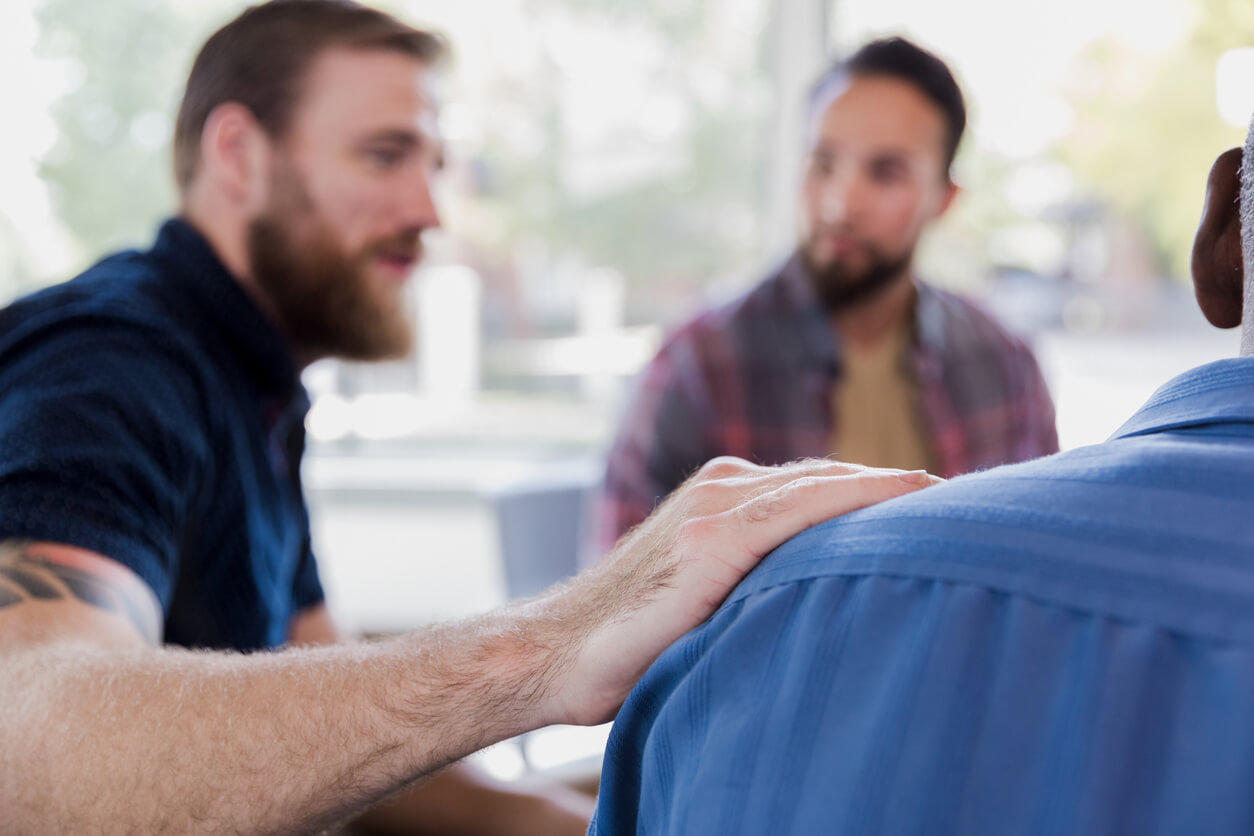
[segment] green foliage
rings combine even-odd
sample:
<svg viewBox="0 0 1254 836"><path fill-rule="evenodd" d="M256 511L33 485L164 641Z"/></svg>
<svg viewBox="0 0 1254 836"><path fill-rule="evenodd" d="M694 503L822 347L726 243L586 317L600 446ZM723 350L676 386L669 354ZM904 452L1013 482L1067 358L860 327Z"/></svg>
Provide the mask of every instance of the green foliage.
<svg viewBox="0 0 1254 836"><path fill-rule="evenodd" d="M719 5L709 0L532 0L533 9L570 15L582 24L633 27L651 33L664 45L666 71L649 82L679 100L687 117L682 135L652 148L668 156L668 164L614 188L586 196L562 177L572 152L564 145L565 127L584 116L564 107L551 95L563 70L557 67L526 92L544 136L542 153L535 158L517 158L503 142L490 142L483 153L486 164L500 175L501 187L497 202L509 239L532 237L545 241L555 252L575 256L590 266L609 265L621 271L633 287L650 292L690 294L712 280L742 274L756 266L759 257L756 220L760 214L769 112L760 43L754 42L738 62L710 46L710 22ZM716 73L736 94L716 104L703 97L694 80L702 71ZM623 137L625 147L647 147L647 138Z"/></svg>
<svg viewBox="0 0 1254 836"><path fill-rule="evenodd" d="M1195 26L1178 48L1163 58L1145 57L1112 40L1095 45L1077 70L1077 82L1071 98L1077 114L1076 128L1060 147L1061 156L1074 168L1079 184L1107 204L1137 220L1157 243L1164 272L1179 278L1187 276L1193 235L1198 221L1207 172L1215 157L1225 149L1243 143L1244 131L1222 123L1215 105L1215 68L1218 57L1227 50L1254 44L1254 7L1245 0L1198 0Z"/></svg>
<svg viewBox="0 0 1254 836"><path fill-rule="evenodd" d="M502 207L514 236L535 235L560 252L573 253L590 265L611 265L623 272L633 285L644 287L681 284L691 289L753 263L755 252L754 206L764 162L758 142L763 128L757 114L700 112L697 103L688 102L698 113L681 143L674 163L650 176L589 198L573 195L563 182L560 163L560 119L571 116L554 113L549 125L547 160L518 162L490 149L486 155L504 171Z"/></svg>
<svg viewBox="0 0 1254 836"><path fill-rule="evenodd" d="M157 0L109 0L86 3L75 0L45 0L40 11L40 49L47 57L71 62L82 82L55 104L54 111L59 140L40 168L61 219L88 257L123 246L139 245L149 240L158 221L172 211L174 202L169 155L169 134L188 65L214 14L213 4L182 4L184 12L195 12L191 20L179 13L179 5Z"/></svg>

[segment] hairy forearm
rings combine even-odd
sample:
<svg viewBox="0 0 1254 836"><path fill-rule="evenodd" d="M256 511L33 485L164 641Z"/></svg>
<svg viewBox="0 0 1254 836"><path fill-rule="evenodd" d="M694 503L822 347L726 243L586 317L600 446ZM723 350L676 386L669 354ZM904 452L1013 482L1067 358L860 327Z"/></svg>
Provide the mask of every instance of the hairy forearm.
<svg viewBox="0 0 1254 836"><path fill-rule="evenodd" d="M708 617L759 559L789 536L823 519L931 484L930 476L807 461L776 470L723 458L711 462L615 547L613 554L569 583L474 621L434 628L386 643L296 650L246 656L166 650L122 650L146 633L57 573L72 557L44 544L0 554L8 597L0 624L0 831L27 833L141 832L296 832L318 830L485 744L553 722L594 724L611 718L632 686L667 644ZM79 555L85 571L106 558Z"/></svg>
<svg viewBox="0 0 1254 836"><path fill-rule="evenodd" d="M0 656L0 808L5 810L0 831L25 833L108 832L300 832L321 829L432 770L491 742L542 724L547 683L563 663L554 647L560 627L545 640L543 621L504 614L472 622L442 627L384 643L247 655L165 650L104 651L81 646L46 647Z"/></svg>

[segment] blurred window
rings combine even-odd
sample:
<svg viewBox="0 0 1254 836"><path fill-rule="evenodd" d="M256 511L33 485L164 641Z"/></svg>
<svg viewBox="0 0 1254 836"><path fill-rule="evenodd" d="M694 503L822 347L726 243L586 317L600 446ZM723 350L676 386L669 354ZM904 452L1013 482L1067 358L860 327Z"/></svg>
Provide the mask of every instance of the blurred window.
<svg viewBox="0 0 1254 836"><path fill-rule="evenodd" d="M805 87L830 55L881 34L905 34L947 59L966 91L972 120L955 168L964 194L921 251L919 271L940 284L974 294L1035 341L1055 393L1064 448L1102 439L1159 384L1186 367L1236 351L1236 338L1203 327L1184 275L1206 171L1218 151L1240 142L1254 95L1247 44L1254 43L1254 12L1228 0L1062 0L1046 5L977 0L717 0L413 0L383 4L407 20L446 33L455 49L442 97L451 164L439 191L446 228L429 243L430 258L411 286L421 343L415 357L378 367L322 362L306 372L311 394L309 484L333 591L372 628L478 608L505 594L486 496L530 478L593 479L626 387L670 325L749 286L792 245ZM244 4L226 0L12 0L0 5L0 64L8 80L0 178L0 302L75 273L108 250L146 244L174 203L167 162L172 118L195 47ZM423 578L443 578L451 559L464 569L393 607L378 605L379 574L336 559L373 532L380 567L406 565ZM461 577L465 594L444 594Z"/></svg>

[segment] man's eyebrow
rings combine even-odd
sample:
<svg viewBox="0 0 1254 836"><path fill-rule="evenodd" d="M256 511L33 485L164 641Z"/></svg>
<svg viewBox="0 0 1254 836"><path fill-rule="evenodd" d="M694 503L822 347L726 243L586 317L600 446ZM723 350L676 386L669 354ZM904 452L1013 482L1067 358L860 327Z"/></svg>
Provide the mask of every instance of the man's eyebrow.
<svg viewBox="0 0 1254 836"><path fill-rule="evenodd" d="M399 129L388 129L369 134L362 138L358 144L363 145L379 144L383 143L410 147L422 145L425 141L417 132Z"/></svg>
<svg viewBox="0 0 1254 836"><path fill-rule="evenodd" d="M372 147L386 146L407 151L432 146L435 151L435 167L442 170L445 166L446 158L444 142L439 137L432 137L421 132L401 129L386 129L363 137L355 146L360 149L368 149Z"/></svg>
<svg viewBox="0 0 1254 836"><path fill-rule="evenodd" d="M909 160L924 153L917 149L906 147L891 146L878 149L870 156L875 159L892 159Z"/></svg>

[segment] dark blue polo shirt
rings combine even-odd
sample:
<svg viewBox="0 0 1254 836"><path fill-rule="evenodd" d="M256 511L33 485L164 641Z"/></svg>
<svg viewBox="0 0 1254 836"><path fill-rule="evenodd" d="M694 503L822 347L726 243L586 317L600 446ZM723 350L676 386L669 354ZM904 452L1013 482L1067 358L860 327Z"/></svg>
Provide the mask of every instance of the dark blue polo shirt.
<svg viewBox="0 0 1254 836"><path fill-rule="evenodd" d="M127 565L152 587L165 611L165 642L189 646L254 650L284 643L290 619L299 610L322 600L299 476L308 398L281 337L192 226L174 219L163 226L152 249L110 256L73 280L25 298L0 311L0 540L18 538L59 542L91 550Z"/></svg>

